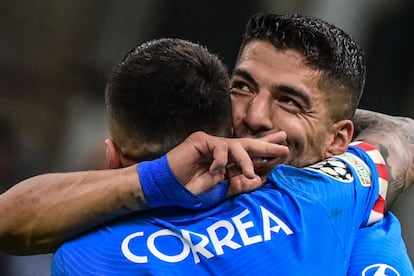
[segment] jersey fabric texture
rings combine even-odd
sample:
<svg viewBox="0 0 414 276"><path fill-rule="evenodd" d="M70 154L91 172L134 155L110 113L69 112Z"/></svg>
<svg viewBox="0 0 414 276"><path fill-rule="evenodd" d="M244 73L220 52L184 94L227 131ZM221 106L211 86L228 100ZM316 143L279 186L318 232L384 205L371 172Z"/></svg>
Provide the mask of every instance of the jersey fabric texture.
<svg viewBox="0 0 414 276"><path fill-rule="evenodd" d="M350 269L348 275L351 276L373 276L377 275L400 276L413 276L414 272L412 264L408 255L406 247L401 234L401 224L392 212L387 212L384 218L370 227L361 228L359 232L352 252Z"/></svg>
<svg viewBox="0 0 414 276"><path fill-rule="evenodd" d="M283 165L276 167L268 178L268 184L253 192L232 198L215 207L203 211L187 210L176 208L160 208L144 214L139 213L124 217L73 240L63 244L54 255L52 265L52 275L262 275L266 274L283 275L347 275L349 263L354 242L358 237L359 228L363 228L376 221L372 217L373 212L381 214L377 203L384 200L383 195L386 184L378 173L378 165L368 153L359 146L350 146L346 154L329 159L313 166L301 169Z"/></svg>

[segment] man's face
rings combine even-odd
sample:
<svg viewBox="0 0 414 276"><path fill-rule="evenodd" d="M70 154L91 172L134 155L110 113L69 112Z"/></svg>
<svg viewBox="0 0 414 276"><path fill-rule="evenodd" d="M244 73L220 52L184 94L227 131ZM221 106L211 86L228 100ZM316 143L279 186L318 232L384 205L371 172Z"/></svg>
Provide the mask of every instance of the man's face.
<svg viewBox="0 0 414 276"><path fill-rule="evenodd" d="M262 41L251 41L244 49L236 64L231 81L231 93L232 101L234 134L239 137L261 137L267 134L281 130L287 133L287 145L290 151L289 156L286 163L292 165L300 167L316 162L325 158L326 150L332 136L329 133L330 121L328 115L328 108L325 94L321 92L318 85L321 75L319 71L310 68L303 63L303 56L295 50L278 50L269 43ZM260 174L267 174L271 168L264 167Z"/></svg>

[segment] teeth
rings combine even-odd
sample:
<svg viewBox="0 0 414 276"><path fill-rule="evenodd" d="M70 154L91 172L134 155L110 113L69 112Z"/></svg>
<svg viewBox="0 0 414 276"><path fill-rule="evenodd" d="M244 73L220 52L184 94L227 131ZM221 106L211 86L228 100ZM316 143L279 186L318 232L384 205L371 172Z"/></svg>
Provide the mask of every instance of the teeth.
<svg viewBox="0 0 414 276"><path fill-rule="evenodd" d="M264 163L268 162L268 159L264 158L261 158L257 157L252 159L254 160L252 161L256 162L260 162Z"/></svg>

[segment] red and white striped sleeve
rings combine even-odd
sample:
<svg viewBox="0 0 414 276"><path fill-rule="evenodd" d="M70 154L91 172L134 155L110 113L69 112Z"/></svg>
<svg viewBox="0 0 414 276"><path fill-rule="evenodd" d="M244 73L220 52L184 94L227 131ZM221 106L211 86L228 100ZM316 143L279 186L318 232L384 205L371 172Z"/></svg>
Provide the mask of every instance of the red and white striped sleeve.
<svg viewBox="0 0 414 276"><path fill-rule="evenodd" d="M356 146L364 150L368 154L375 164L378 174L379 191L378 198L370 213L369 218L367 225L370 225L380 220L384 217L386 199L386 195L388 186L388 173L386 165L384 160L382 156L378 150L372 145L366 142L357 141L350 144Z"/></svg>

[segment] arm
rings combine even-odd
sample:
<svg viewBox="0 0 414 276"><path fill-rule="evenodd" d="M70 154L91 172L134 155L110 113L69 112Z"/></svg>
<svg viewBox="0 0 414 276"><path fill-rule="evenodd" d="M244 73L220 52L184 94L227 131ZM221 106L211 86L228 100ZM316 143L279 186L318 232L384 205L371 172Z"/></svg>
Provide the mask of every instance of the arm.
<svg viewBox="0 0 414 276"><path fill-rule="evenodd" d="M387 199L388 209L391 208L400 195L414 182L414 120L410 118L391 116L375 112L358 109L353 119L355 126L354 140L363 140L377 147L384 158L389 172L389 185L387 193Z"/></svg>
<svg viewBox="0 0 414 276"><path fill-rule="evenodd" d="M53 252L59 244L72 237L121 215L148 208L141 187L135 165L123 169L50 174L33 177L19 183L6 192L0 195L0 209L2 213L0 217L0 250L8 254L21 255L48 253ZM244 148L250 153L262 156L279 156L287 153L287 148L270 142L277 142L284 139L284 135L274 136L275 140L233 139L227 139L211 136L201 133L197 133L192 135L184 142L167 155L170 164L174 164L171 168L176 176L190 192L198 194L205 191L224 178L223 168L227 165L229 152L241 167L246 176L236 176L236 185L231 184L230 190L234 193L248 191L261 185L261 179L254 174L252 161ZM203 183L202 189L197 183Z"/></svg>
<svg viewBox="0 0 414 276"><path fill-rule="evenodd" d="M8 254L19 255L50 253L62 242L80 233L114 217L145 208L145 201L137 179L135 165L125 169L46 174L33 177L19 183L4 193L0 195L0 209L2 213L0 217L0 249Z"/></svg>

